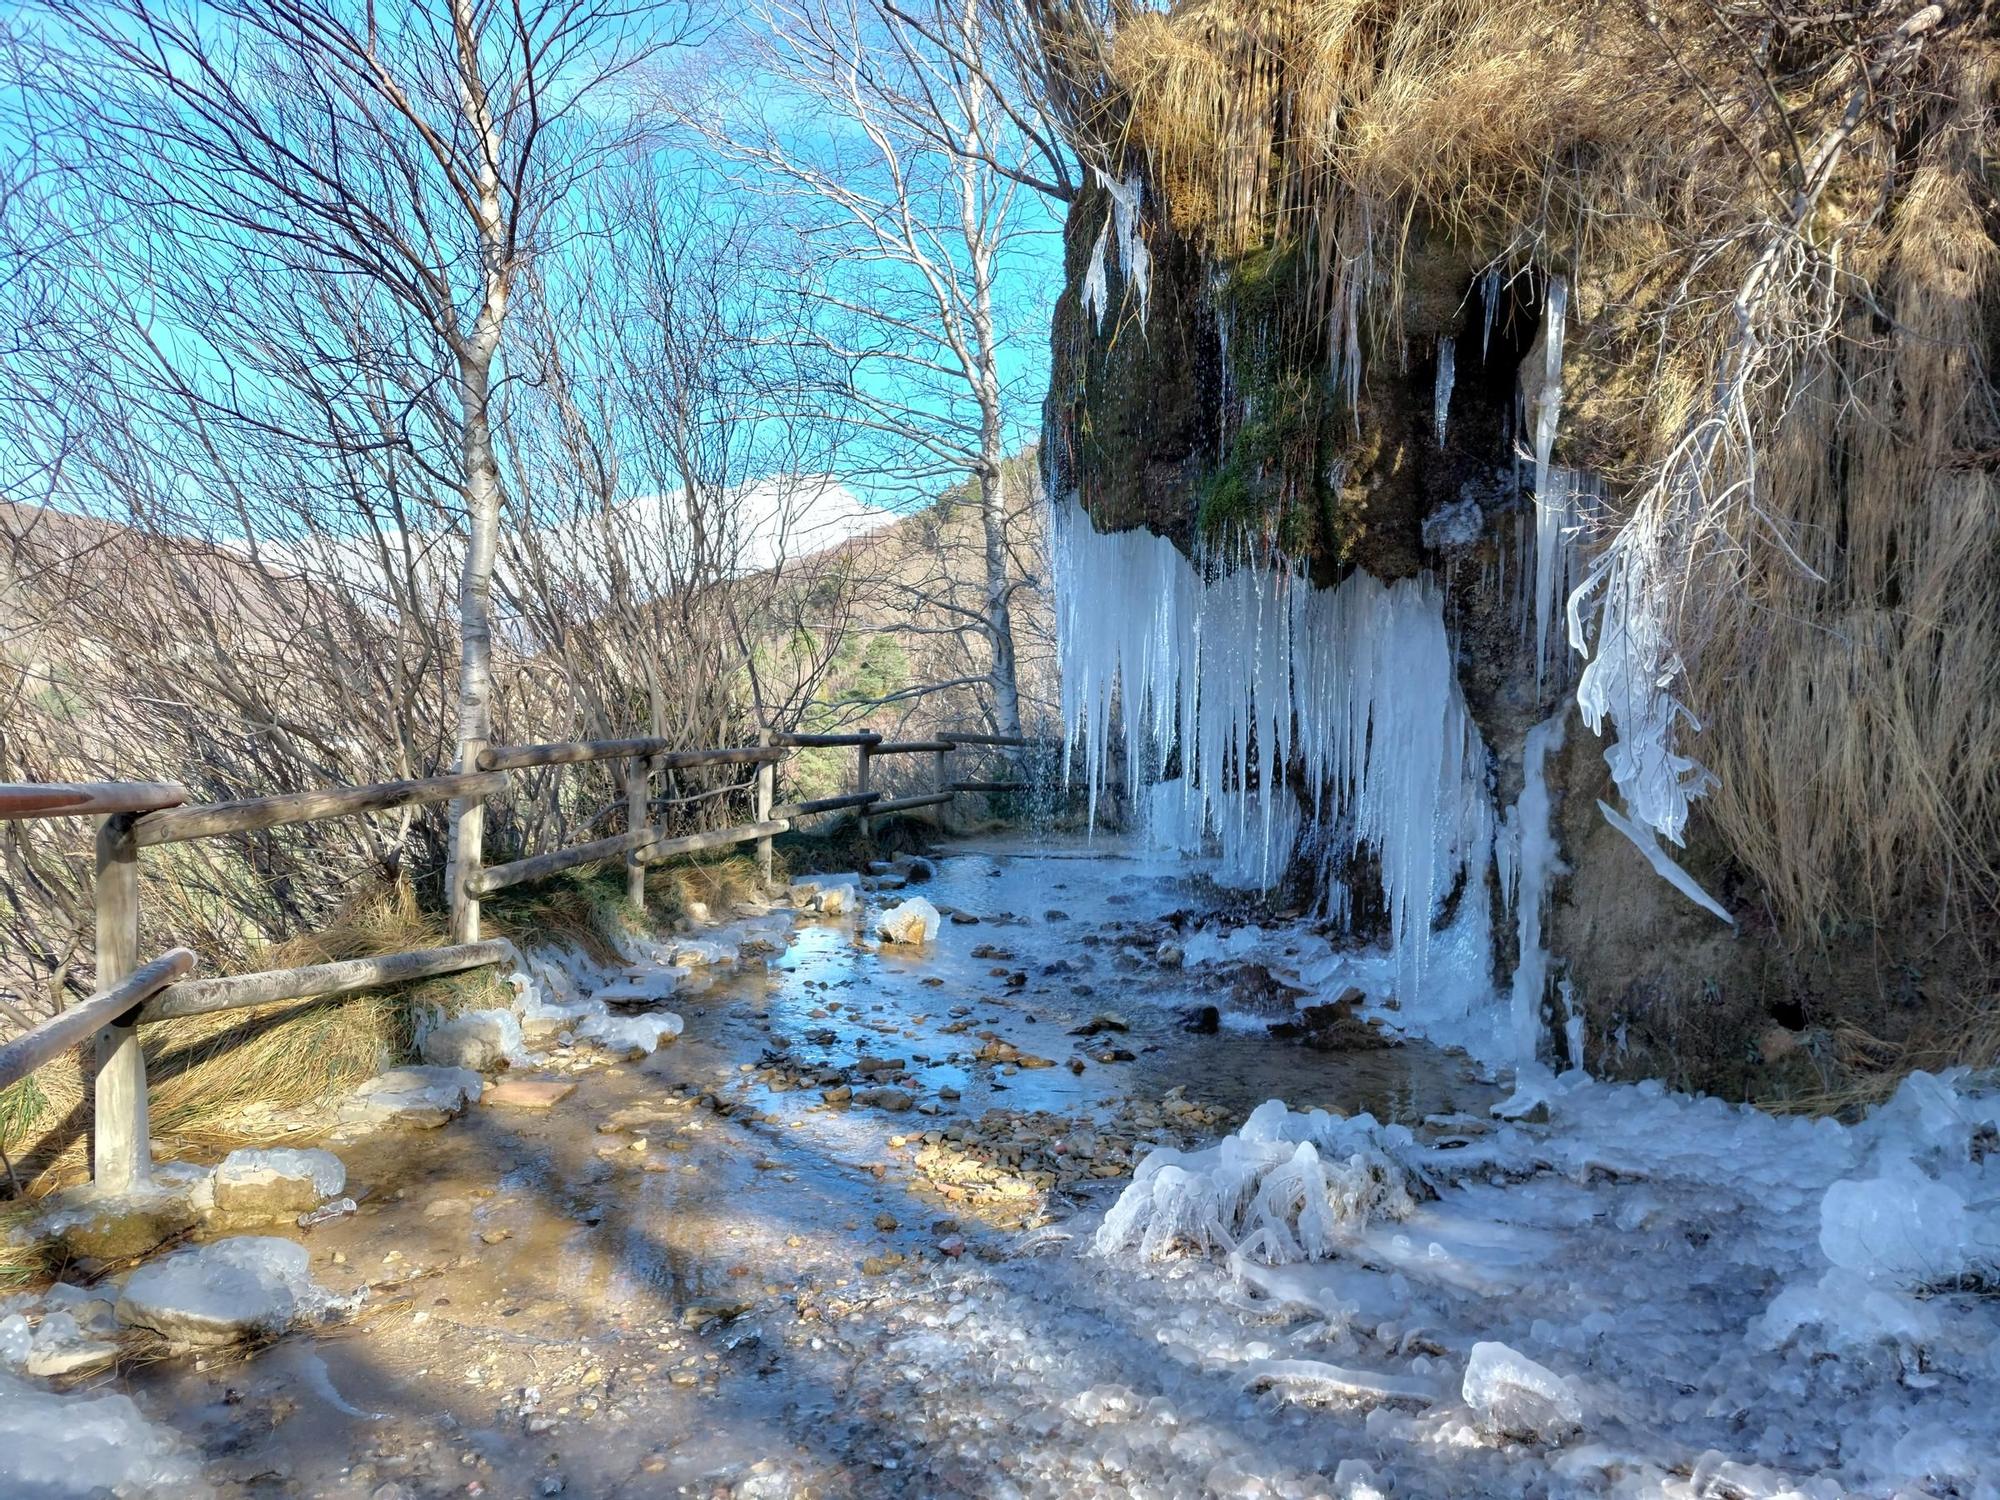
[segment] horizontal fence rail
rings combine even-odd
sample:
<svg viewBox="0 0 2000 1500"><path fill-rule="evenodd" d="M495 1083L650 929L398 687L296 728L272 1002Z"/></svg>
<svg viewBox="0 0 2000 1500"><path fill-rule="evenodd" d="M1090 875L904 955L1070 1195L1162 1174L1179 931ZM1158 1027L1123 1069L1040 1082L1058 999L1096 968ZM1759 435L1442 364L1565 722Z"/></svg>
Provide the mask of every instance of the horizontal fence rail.
<svg viewBox="0 0 2000 1500"><path fill-rule="evenodd" d="M774 818L793 819L847 808L866 806L881 800L884 793L871 791L839 795L774 806L771 811Z"/></svg>
<svg viewBox="0 0 2000 1500"><path fill-rule="evenodd" d="M290 1000L321 998L420 980L511 961L516 954L511 942L501 939L288 969L172 983L139 1010L137 1019L144 1024Z"/></svg>
<svg viewBox="0 0 2000 1500"><path fill-rule="evenodd" d="M0 1046L0 1089L4 1089L98 1033L104 1026L118 1021L193 969L197 957L187 948L176 948L138 969L118 983L65 1010Z"/></svg>
<svg viewBox="0 0 2000 1500"><path fill-rule="evenodd" d="M148 813L133 824L133 835L141 847L261 830L291 824L360 815L499 792L508 785L505 775L474 773L289 794Z"/></svg>
<svg viewBox="0 0 2000 1500"><path fill-rule="evenodd" d="M186 801L186 790L177 783L120 782L112 783L40 784L0 783L0 820L15 820L56 816L77 816L137 813L178 806Z"/></svg>
<svg viewBox="0 0 2000 1500"><path fill-rule="evenodd" d="M784 748L778 745L707 749L671 750L669 741L649 738L519 746L490 747L480 753L479 764L483 770L510 770L623 758L646 758L662 769L681 769L713 764L756 764L784 759Z"/></svg>
<svg viewBox="0 0 2000 1500"><path fill-rule="evenodd" d="M639 858L650 863L681 855L726 847L773 837L790 829L790 822L783 819L770 819L744 825L671 838L658 838L639 851Z"/></svg>
<svg viewBox="0 0 2000 1500"><path fill-rule="evenodd" d="M0 1045L0 1089L11 1085L85 1042L95 1041L93 1165L97 1187L114 1192L142 1185L150 1175L146 1076L136 1026L288 1001L328 999L517 961L510 941L479 938L479 898L584 865L622 860L628 900L644 909L646 866L676 857L754 843L762 880L772 882L772 839L809 817L853 808L866 835L873 817L946 805L959 795L1024 791L1024 781L949 780L946 757L960 746L1012 750L1037 744L1025 737L950 731L931 739L891 741L872 729L822 733L766 730L755 745L689 749L656 736L484 747L474 770L359 786L346 786L190 806L184 786L166 782L0 784L0 821L76 817L97 819L96 953L101 990ZM277 970L192 979L197 957L181 947L140 965L139 854L146 848L447 802L462 833L447 880L454 940L449 945ZM512 771L616 761L627 825L621 833L498 864L484 865L479 856L485 799L508 789ZM660 772L720 765L755 767L755 776L701 796L751 796L751 820L721 828L672 835L654 823L657 810L689 799L654 800L654 779ZM778 765L799 749L850 748L856 752L856 791L780 804L775 799ZM934 790L894 797L870 785L875 757L922 753L936 756Z"/></svg>

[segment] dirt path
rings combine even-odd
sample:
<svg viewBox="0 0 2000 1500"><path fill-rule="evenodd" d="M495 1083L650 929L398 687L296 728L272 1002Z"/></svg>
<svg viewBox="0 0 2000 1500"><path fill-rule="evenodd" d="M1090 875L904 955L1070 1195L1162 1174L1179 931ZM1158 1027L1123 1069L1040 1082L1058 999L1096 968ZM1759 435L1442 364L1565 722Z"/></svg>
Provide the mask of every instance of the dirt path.
<svg viewBox="0 0 2000 1500"><path fill-rule="evenodd" d="M957 849L915 893L980 920L946 923L934 943L907 953L868 941L857 915L798 920L788 946L684 999L685 1035L648 1059L582 1073L577 1091L547 1113L484 1107L440 1130L381 1132L341 1148L361 1212L309 1233L315 1277L335 1291L371 1287L363 1317L331 1336L291 1338L253 1357L159 1365L130 1382L145 1409L198 1445L223 1496L844 1495L1140 1493L1092 1457L1083 1476L1021 1451L1016 1423L1050 1360L1064 1361L1067 1393L1142 1375L1158 1344L1082 1284L1045 1301L1069 1216L1103 1202L1150 1140L1191 1144L1224 1131L1270 1096L1408 1120L1492 1097L1456 1061L1419 1046L1328 1056L1269 1041L1255 1021L1208 1036L1181 1029L1183 1008L1230 998L1210 975L1181 972L1158 946L1191 898L1171 870L1104 850ZM1230 1443L1187 1455L1211 1468ZM901 897L871 893L870 913Z"/></svg>

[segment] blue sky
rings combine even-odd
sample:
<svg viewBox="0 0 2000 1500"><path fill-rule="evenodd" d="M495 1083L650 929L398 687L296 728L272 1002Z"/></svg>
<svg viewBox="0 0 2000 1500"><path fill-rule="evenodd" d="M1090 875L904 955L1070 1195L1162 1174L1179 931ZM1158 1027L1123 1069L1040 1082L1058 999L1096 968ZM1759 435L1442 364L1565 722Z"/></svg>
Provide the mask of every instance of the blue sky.
<svg viewBox="0 0 2000 1500"><path fill-rule="evenodd" d="M1048 310L1061 283L1060 207L1023 188L1015 205L1015 233L1001 262L1001 292L1009 310L1010 335L1001 351L1001 375L1008 394L1008 447L1015 450L1035 438L1048 369ZM126 234L125 242L84 248L76 289L145 316L147 337L197 380L222 384L231 379L253 390L259 377L212 336L217 331L182 314L180 320L143 285L155 247L141 243L135 230L114 228L110 240ZM851 447L852 465L842 465L839 475L853 492L869 503L901 506L925 497L884 477L867 442ZM667 140L655 147L658 171L669 175L691 170L714 172L686 139ZM0 125L0 148L19 159L23 145L16 119ZM195 244L193 219L186 219L182 246ZM85 327L105 310L101 304L85 310ZM18 19L19 9L8 4L0 12L8 21ZM717 35L704 44L704 49L724 47L727 39ZM168 452L176 446L168 430L159 446ZM161 416L161 426L171 428L171 413ZM216 274L219 283L228 273L218 264ZM201 490L192 477L185 488Z"/></svg>

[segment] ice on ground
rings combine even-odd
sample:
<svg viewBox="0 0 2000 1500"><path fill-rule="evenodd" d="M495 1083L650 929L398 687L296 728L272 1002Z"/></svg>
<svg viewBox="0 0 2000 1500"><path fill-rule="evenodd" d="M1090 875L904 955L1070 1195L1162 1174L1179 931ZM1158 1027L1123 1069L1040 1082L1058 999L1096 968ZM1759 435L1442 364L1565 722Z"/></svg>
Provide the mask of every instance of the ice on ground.
<svg viewBox="0 0 2000 1500"><path fill-rule="evenodd" d="M345 1183L345 1169L338 1157L322 1149L246 1148L230 1152L214 1171L215 1207L225 1213L267 1213L285 1215L307 1212L340 1193Z"/></svg>
<svg viewBox="0 0 2000 1500"><path fill-rule="evenodd" d="M587 1017L578 1025L576 1033L580 1038L596 1041L610 1050L630 1054L649 1054L668 1042L677 1039L683 1032L683 1021L679 1015L665 1012L651 1012L632 1015L595 1014Z"/></svg>
<svg viewBox="0 0 2000 1500"><path fill-rule="evenodd" d="M431 1128L440 1126L463 1112L469 1103L478 1099L485 1085L478 1073L462 1068L415 1066L392 1069L361 1084L341 1107L340 1114L345 1123L363 1125L400 1124Z"/></svg>
<svg viewBox="0 0 2000 1500"><path fill-rule="evenodd" d="M1249 1228L1267 1160L1290 1166L1275 1140L1268 1158L1245 1152L1235 1136L1183 1161L1159 1154L1106 1214L1085 1264L1110 1283L1067 1281L1047 1297L1102 1298L1105 1319L1164 1352L1170 1367L1134 1384L1144 1404L1171 1400L1183 1431L1233 1419L1222 1385L1279 1404L1313 1403L1320 1450L1357 1454L1395 1476L1397 1495L1839 1496L1908 1493L1990 1500L2000 1497L2000 1432L1990 1395L2000 1371L2000 1303L1983 1293L2000 1265L2000 1091L1965 1074L1910 1077L1890 1102L1856 1125L1764 1114L1744 1106L1541 1070L1531 1090L1548 1123L1442 1119L1384 1153L1436 1193L1400 1213L1354 1215L1320 1240L1325 1256L1264 1265ZM1262 1449L1234 1461L1267 1484L1311 1458L1282 1425L1260 1425ZM1186 1466L1173 1453L1130 1460L1155 1488L1171 1494ZM1229 1247L1234 1255L1154 1259L1156 1249ZM1304 1253L1312 1235L1281 1219L1291 1246Z"/></svg>
<svg viewBox="0 0 2000 1500"><path fill-rule="evenodd" d="M885 942L901 944L919 944L934 941L942 925L941 914L931 902L921 897L914 897L888 909L878 916L874 925L875 932Z"/></svg>
<svg viewBox="0 0 2000 1500"><path fill-rule="evenodd" d="M1462 1399L1477 1415L1484 1428L1498 1436L1545 1442L1559 1442L1582 1429L1583 1407L1567 1379L1502 1343L1486 1341L1473 1344L1461 1387Z"/></svg>
<svg viewBox="0 0 2000 1500"><path fill-rule="evenodd" d="M1222 1252L1271 1265L1327 1258L1353 1229L1378 1218L1408 1215L1416 1202L1408 1172L1384 1149L1409 1145L1409 1132L1401 1127L1381 1127L1368 1115L1346 1120L1319 1110L1296 1114L1274 1099L1257 1108L1239 1131L1209 1149L1190 1153L1162 1147L1148 1154L1092 1241L1101 1256L1134 1246L1148 1259L1183 1251Z"/></svg>
<svg viewBox="0 0 2000 1500"><path fill-rule="evenodd" d="M419 1054L427 1064L483 1072L526 1059L526 1047L519 1019L512 1010L482 1009L450 1017L434 1016L418 1038Z"/></svg>
<svg viewBox="0 0 2000 1500"><path fill-rule="evenodd" d="M308 1250L293 1241L269 1236L238 1236L177 1252L139 1267L127 1280L117 1305L117 1316L124 1324L152 1331L175 1343L226 1344L316 1321L349 1306L317 1286L310 1276Z"/></svg>
<svg viewBox="0 0 2000 1500"><path fill-rule="evenodd" d="M130 1398L120 1395L61 1395L0 1375L0 1495L55 1500L91 1500L108 1494L123 1497L173 1496L175 1500L197 1500L214 1493L204 1480L199 1459L174 1432L147 1421Z"/></svg>

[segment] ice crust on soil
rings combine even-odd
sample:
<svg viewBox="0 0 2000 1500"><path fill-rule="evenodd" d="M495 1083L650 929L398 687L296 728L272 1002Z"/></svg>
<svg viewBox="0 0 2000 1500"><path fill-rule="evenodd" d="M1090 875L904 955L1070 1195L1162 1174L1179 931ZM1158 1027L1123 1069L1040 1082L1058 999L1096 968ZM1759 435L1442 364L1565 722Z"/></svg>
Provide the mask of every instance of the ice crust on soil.
<svg viewBox="0 0 2000 1500"><path fill-rule="evenodd" d="M173 1342L193 1344L230 1343L316 1321L344 1305L311 1280L307 1248L293 1241L269 1236L237 1236L182 1250L141 1266L128 1277L116 1308L120 1322L154 1331Z"/></svg>
<svg viewBox="0 0 2000 1500"><path fill-rule="evenodd" d="M173 1496L177 1500L199 1500L212 1494L197 1457L172 1430L149 1422L129 1397L113 1394L58 1394L0 1375L0 1495L12 1500L84 1500L107 1495L126 1497Z"/></svg>
<svg viewBox="0 0 2000 1500"><path fill-rule="evenodd" d="M1274 1102L1211 1149L1150 1156L1099 1228L1086 1263L1121 1268L1127 1319L1205 1370L1239 1369L1246 1387L1347 1415L1319 1440L1395 1473L1398 1495L1835 1496L1913 1494L2000 1498L2000 1426L1991 1399L2000 1371L2000 1305L1977 1292L2000 1268L2000 1093L1963 1075L1916 1075L1859 1125L1781 1117L1646 1085L1604 1085L1575 1074L1528 1081L1550 1124L1435 1121L1425 1142L1378 1139L1407 1181L1435 1185L1435 1199L1334 1217L1326 1234L1251 1243L1258 1194L1285 1141L1328 1132ZM1268 1480L1285 1468L1281 1440L1247 1468ZM1359 1119L1333 1122L1349 1141L1381 1128ZM1400 1400L1428 1384L1441 1394L1434 1406ZM1187 1392L1169 1397L1187 1423Z"/></svg>

